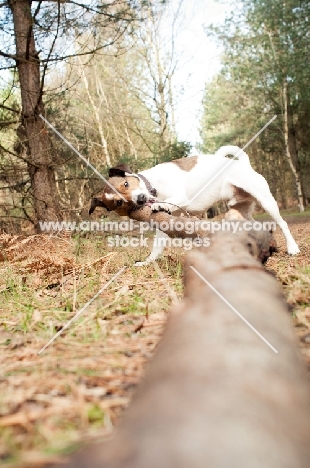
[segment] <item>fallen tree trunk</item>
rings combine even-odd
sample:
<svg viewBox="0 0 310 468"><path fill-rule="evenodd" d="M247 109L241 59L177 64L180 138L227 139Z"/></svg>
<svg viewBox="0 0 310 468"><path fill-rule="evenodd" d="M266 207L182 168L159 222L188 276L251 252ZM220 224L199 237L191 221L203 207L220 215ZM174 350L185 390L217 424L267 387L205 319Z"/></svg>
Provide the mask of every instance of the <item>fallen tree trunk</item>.
<svg viewBox="0 0 310 468"><path fill-rule="evenodd" d="M126 216L135 221L143 222L166 233L171 238L179 238L202 239L200 240L210 239L214 233L224 229L234 234L234 227L239 235L242 230L246 231L245 235L252 239L252 255L256 256L264 264L271 254L277 250L275 241L270 230L254 229L249 230L249 224L259 223L261 228L263 224L253 220L254 222L244 219L237 209L230 209L226 215L226 219L220 222L208 221L189 214L185 216L183 210L180 215L172 215L164 211L156 212L152 211L151 206L145 205L139 208L131 202L116 208L112 211L114 211L121 216ZM98 205L100 207L105 207L106 200L104 201L99 198L93 198L90 207L89 214L93 213ZM238 222L238 226L232 226ZM220 229L215 229L216 225ZM201 245L206 245L203 241ZM247 225L245 230L245 222Z"/></svg>
<svg viewBox="0 0 310 468"><path fill-rule="evenodd" d="M297 345L287 308L276 280L250 255L246 239L243 235L233 236L228 233L218 233L205 253L191 252L187 257L185 267L185 299L171 311L164 335L128 410L113 440L88 447L77 455L68 466L72 468L241 468L310 468L310 410L309 381ZM197 272L231 304L279 353L274 351L198 276Z"/></svg>
<svg viewBox="0 0 310 468"><path fill-rule="evenodd" d="M220 222L214 222L200 219L193 216L187 217L183 216L174 216L162 211L160 212L153 212L149 206L145 206L129 213L128 216L132 219L141 222L150 223L159 228L169 236L173 238L177 237L182 238L199 238L202 240L206 238L213 242L213 236L218 234L219 232L215 230L215 224L222 229L224 225L220 223L225 223L226 228L224 232L234 238L237 236L242 237L244 243L247 244L249 252L255 257L263 263L271 256L273 252L277 251L275 241L270 231L261 229L259 230L249 229L250 221L243 219L238 219L224 220ZM237 231L233 234L233 223L238 223ZM247 230L241 230L245 223L247 223ZM179 228L183 225L183 229Z"/></svg>

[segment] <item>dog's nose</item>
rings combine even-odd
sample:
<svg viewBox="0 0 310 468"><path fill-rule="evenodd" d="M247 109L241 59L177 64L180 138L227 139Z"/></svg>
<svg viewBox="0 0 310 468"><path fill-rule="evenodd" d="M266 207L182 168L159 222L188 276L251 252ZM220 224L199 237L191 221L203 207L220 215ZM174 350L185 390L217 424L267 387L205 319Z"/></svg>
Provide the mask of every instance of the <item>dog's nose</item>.
<svg viewBox="0 0 310 468"><path fill-rule="evenodd" d="M142 205L145 203L146 203L147 200L146 195L142 194L139 194L137 197L137 204Z"/></svg>

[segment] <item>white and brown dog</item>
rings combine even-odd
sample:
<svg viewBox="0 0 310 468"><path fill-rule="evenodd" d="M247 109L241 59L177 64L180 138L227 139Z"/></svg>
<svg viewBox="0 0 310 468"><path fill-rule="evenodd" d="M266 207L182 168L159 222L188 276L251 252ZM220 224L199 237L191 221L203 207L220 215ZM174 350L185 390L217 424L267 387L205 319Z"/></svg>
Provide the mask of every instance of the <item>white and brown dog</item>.
<svg viewBox="0 0 310 468"><path fill-rule="evenodd" d="M251 219L256 201L267 211L282 230L287 242L287 252L292 255L299 253L299 248L291 234L286 223L281 216L276 202L270 191L267 181L251 167L248 155L237 146L223 146L213 155L206 155L192 156L160 164L136 174L132 172L128 166L122 165L109 169L109 184L116 188L115 192L107 185L101 199L94 199L90 212L94 211L96 206L101 206L125 216L131 208L151 204L153 211L163 210L173 212L181 208L195 215L203 213L214 204L222 200L227 201L228 206L239 212L244 219ZM138 262L138 265L144 265L156 259L163 251L162 242L158 242L158 237L166 237L166 234L160 231L156 231L153 248L149 257L143 262ZM228 160L227 155L232 155L239 159Z"/></svg>

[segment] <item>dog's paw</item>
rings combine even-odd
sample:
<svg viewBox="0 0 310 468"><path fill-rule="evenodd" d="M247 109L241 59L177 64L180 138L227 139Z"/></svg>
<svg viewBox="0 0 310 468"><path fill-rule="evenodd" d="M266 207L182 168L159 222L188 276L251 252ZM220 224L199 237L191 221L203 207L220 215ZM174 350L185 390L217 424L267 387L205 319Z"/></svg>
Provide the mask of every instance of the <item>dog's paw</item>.
<svg viewBox="0 0 310 468"><path fill-rule="evenodd" d="M151 209L152 207L152 211L156 212L163 211L169 213L167 214L171 214L171 207L168 203L162 202L155 202L157 203L153 203Z"/></svg>
<svg viewBox="0 0 310 468"><path fill-rule="evenodd" d="M290 245L287 250L289 255L295 255L299 253L300 253L300 251L298 246L295 242L294 244Z"/></svg>
<svg viewBox="0 0 310 468"><path fill-rule="evenodd" d="M146 266L153 262L155 260L150 259L146 259L148 260L137 262L135 262L134 265L136 267Z"/></svg>

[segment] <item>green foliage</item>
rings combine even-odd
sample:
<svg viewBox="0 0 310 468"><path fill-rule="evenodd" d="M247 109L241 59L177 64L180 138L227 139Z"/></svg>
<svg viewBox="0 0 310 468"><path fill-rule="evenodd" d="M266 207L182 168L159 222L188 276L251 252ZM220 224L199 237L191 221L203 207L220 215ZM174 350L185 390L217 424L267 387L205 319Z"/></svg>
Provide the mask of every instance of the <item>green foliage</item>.
<svg viewBox="0 0 310 468"><path fill-rule="evenodd" d="M158 153L154 153L144 158L143 157L135 158L131 155L127 154L121 156L120 160L116 162L119 163L128 164L134 172L138 172L149 168L153 166L164 162L168 162L173 160L188 156L190 152L192 147L191 143L184 141L175 141L169 145L162 151ZM107 169L106 174L109 173Z"/></svg>
<svg viewBox="0 0 310 468"><path fill-rule="evenodd" d="M28 227L38 215L39 198L52 206L57 216L67 218L86 216L88 201L92 193L101 189L102 181L86 168L72 150L50 130L41 133L41 121L38 116L38 108L42 114L45 106L47 120L102 173L110 166L118 161L123 154L129 154L131 158L152 157L160 145L160 137L165 142L171 140L172 131L167 121L164 126L165 135L160 135L160 120L152 93L155 88L146 63L153 64L154 50L145 41L149 33L148 29L165 10L167 2L162 0L136 0L96 2L91 5L80 3L73 9L67 2L58 7L48 3L39 3L37 7L24 0L25 11L29 13L28 19L33 28L28 29L24 20L19 25L20 15L12 14L15 5L4 2L1 6L0 64L3 71L2 83L8 81L7 89L0 90L0 127L5 129L0 138L0 228L7 230ZM26 60L25 66L30 67L28 72L23 73L24 81L18 77L19 71L15 57L16 44L23 25L29 33L29 41L39 53L35 58L41 61L40 72ZM33 176L33 165L26 162L40 157L40 171L43 165L55 172L55 176L46 178L38 184ZM30 109L23 108L20 116L20 98L13 102L14 92L26 96L31 87L36 105ZM28 122L33 118L37 128L35 132L41 144L35 149L37 138L31 138ZM36 196L35 184L45 192L51 191L55 197ZM23 107L31 101L23 97ZM166 89L164 94L168 103L168 94ZM167 102L164 111L168 115ZM30 83L36 83L36 90ZM26 54L32 56L31 49ZM10 81L10 68L13 77ZM41 95L44 102L41 107Z"/></svg>
<svg viewBox="0 0 310 468"><path fill-rule="evenodd" d="M192 144L186 141L176 141L172 143L162 152L161 157L162 161L170 161L176 159L177 159L188 156L192 148Z"/></svg>
<svg viewBox="0 0 310 468"><path fill-rule="evenodd" d="M94 404L89 408L88 413L88 419L90 423L93 423L101 425L103 424L104 417L104 413L100 406Z"/></svg>
<svg viewBox="0 0 310 468"><path fill-rule="evenodd" d="M244 145L273 115L277 115L277 119L248 149L254 165L271 183L273 192L286 204L285 199L295 197L291 174L286 157L284 134L283 109L283 96L284 84L288 86L289 110L289 138L295 166L300 175L304 192L309 197L308 188L310 184L310 141L308 137L310 129L310 63L308 59L310 37L308 33L310 20L310 3L291 0L284 3L279 0L268 2L261 0L247 0L237 3L231 17L227 18L223 27L213 28L208 33L215 36L224 48L221 71L218 76L206 85L200 131L202 142L200 149L206 152L212 152L220 146L226 144Z"/></svg>

